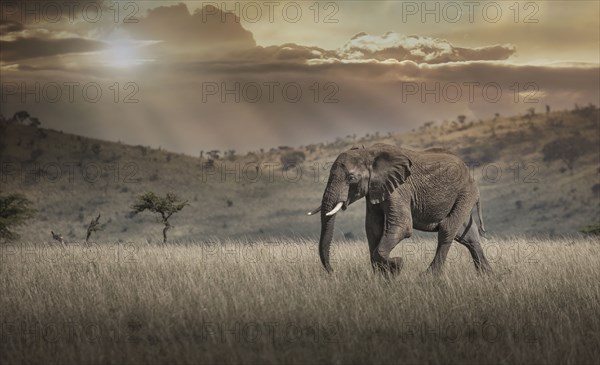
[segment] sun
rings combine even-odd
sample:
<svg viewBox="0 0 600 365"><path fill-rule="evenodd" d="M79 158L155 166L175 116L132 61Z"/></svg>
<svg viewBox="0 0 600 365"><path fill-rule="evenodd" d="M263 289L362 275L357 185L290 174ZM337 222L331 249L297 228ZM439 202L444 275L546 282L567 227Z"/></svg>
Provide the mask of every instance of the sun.
<svg viewBox="0 0 600 365"><path fill-rule="evenodd" d="M108 59L107 62L110 66L118 68L129 68L137 65L141 63L136 51L136 46L133 42L127 41L115 41L112 42L107 54Z"/></svg>

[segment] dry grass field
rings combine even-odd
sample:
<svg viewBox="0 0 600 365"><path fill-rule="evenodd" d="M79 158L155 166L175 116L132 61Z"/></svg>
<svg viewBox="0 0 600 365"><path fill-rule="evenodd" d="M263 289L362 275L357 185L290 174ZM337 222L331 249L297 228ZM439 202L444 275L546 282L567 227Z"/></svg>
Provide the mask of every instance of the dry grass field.
<svg viewBox="0 0 600 365"><path fill-rule="evenodd" d="M422 274L433 257L434 237L415 238L398 246L394 253L405 258L404 271L390 281L371 272L365 241L335 242L332 262L335 272L329 276L319 265L315 242L303 239L266 242L180 242L164 247L145 242L100 244L86 247L72 243L63 248L20 243L2 246L1 281L2 338L0 356L1 364L238 363L328 363L335 364L364 363L583 364L598 363L600 356L600 246L596 239L570 238L549 240L516 238L490 239L483 245L495 273L478 277L466 249L455 242L447 260L445 273L440 278Z"/></svg>

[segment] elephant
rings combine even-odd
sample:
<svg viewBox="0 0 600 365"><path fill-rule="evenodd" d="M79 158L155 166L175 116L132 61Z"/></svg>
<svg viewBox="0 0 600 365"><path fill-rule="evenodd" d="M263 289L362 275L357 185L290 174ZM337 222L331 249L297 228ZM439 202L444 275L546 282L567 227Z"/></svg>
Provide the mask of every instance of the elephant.
<svg viewBox="0 0 600 365"><path fill-rule="evenodd" d="M468 248L478 272L490 272L491 268L480 245L480 235L485 234L479 190L466 165L459 157L443 149L438 148L416 151L381 143L365 148L354 147L341 153L332 165L320 207L307 214L311 215L321 212L321 230L319 242L319 254L321 262L327 272L333 272L330 263L330 247L333 235L336 214L361 198L366 197L366 212L365 227L369 247L371 264L374 270L389 275L397 274L402 270L403 260L399 257L390 257L390 253L400 241L411 236L413 229L428 232L438 232L438 241L435 256L426 272L437 274L441 272L449 249L454 239ZM476 205L478 214L479 228L472 218L471 212Z"/></svg>

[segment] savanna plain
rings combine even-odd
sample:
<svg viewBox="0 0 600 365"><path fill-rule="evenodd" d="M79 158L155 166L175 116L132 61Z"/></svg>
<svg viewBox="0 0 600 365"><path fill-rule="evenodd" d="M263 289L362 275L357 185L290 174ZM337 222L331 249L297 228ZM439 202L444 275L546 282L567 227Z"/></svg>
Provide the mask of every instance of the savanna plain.
<svg viewBox="0 0 600 365"><path fill-rule="evenodd" d="M332 254L333 274L326 273L319 264L315 240L303 239L249 241L175 242L166 246L145 241L91 244L42 245L19 243L2 246L1 284L2 336L0 359L3 364L16 363L72 364L165 363L316 363L337 364L362 363L467 363L479 364L546 363L577 364L598 363L600 356L600 246L595 238L577 237L542 239L490 236L482 245L494 270L492 274L478 275L466 248L454 242L442 276L423 274L435 251L435 236L409 238L398 246L391 255L404 257L405 267L398 277L388 278L373 273L369 264L367 243L360 239L335 242Z"/></svg>

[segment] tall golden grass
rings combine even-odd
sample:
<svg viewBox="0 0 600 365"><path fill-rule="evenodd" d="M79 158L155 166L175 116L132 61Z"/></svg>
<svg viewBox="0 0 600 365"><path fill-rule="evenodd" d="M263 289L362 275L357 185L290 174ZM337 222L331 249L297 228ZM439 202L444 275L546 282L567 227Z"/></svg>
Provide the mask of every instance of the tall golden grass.
<svg viewBox="0 0 600 365"><path fill-rule="evenodd" d="M405 257L403 273L389 280L371 272L366 243L357 241L335 243L332 262L335 272L328 275L319 265L315 242L303 239L256 242L182 242L165 246L143 243L108 243L88 246L71 244L64 247L23 244L2 246L1 284L2 332L0 359L3 364L23 363L66 364L175 363L335 363L497 363L597 363L600 356L600 247L597 240L579 237L549 240L516 238L489 239L483 246L495 271L490 275L478 276L466 249L455 242L448 258L443 276L422 275L433 256L435 240L417 238L399 245L393 254Z"/></svg>

